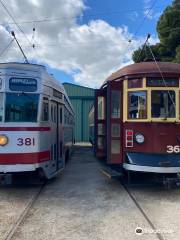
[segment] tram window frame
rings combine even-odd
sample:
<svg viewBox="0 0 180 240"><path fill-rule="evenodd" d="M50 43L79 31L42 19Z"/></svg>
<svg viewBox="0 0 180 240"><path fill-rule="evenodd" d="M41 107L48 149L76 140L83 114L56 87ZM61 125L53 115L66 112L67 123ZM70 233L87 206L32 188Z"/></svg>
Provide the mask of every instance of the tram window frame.
<svg viewBox="0 0 180 240"><path fill-rule="evenodd" d="M143 78L134 78L132 79L128 79L128 89L138 88L142 88L143 86Z"/></svg>
<svg viewBox="0 0 180 240"><path fill-rule="evenodd" d="M103 123L98 123L98 136L101 136L99 135L104 136L105 134L105 124Z"/></svg>
<svg viewBox="0 0 180 240"><path fill-rule="evenodd" d="M98 136L98 149L100 150L104 150L105 146L105 140L103 136Z"/></svg>
<svg viewBox="0 0 180 240"><path fill-rule="evenodd" d="M105 118L105 98L102 96L98 96L98 120L104 120Z"/></svg>
<svg viewBox="0 0 180 240"><path fill-rule="evenodd" d="M42 105L42 107L41 120L45 122L49 121L49 101L47 100L43 100ZM46 109L45 109L47 107L47 110L45 114L45 111Z"/></svg>
<svg viewBox="0 0 180 240"><path fill-rule="evenodd" d="M152 90L151 93L151 118L156 118L160 119L162 118L175 119L176 117L176 91L174 90L170 90L161 89L157 90ZM161 95L158 96L159 100L159 103L153 103L160 106L156 106L156 112L158 109L159 116L155 116L154 117L152 108L153 110L152 104L153 106L152 99L153 99L152 94L156 92L156 93L160 93ZM168 98L166 100L163 95L162 97L162 91L163 93L167 93ZM165 108L165 101L167 101L168 105L168 109ZM174 112L173 116L167 115L173 113L172 111L174 111ZM169 107L169 102L171 102L171 104ZM173 104L174 101L175 105L175 107ZM173 98L171 101L172 96ZM173 108L170 107L173 106ZM167 112L165 111L168 110ZM172 94L173 92L173 96ZM163 104L162 102L163 100ZM162 107L163 105L163 109ZM173 102L172 101L173 99ZM154 112L155 114L155 111Z"/></svg>
<svg viewBox="0 0 180 240"><path fill-rule="evenodd" d="M118 123L112 123L111 126L111 137L114 138L119 138L120 136L120 124Z"/></svg>
<svg viewBox="0 0 180 240"><path fill-rule="evenodd" d="M149 87L153 88L154 87L163 88L161 87L167 88L165 87L179 88L179 79L177 78L170 78L164 77L166 78L154 77L147 77L146 80L146 86Z"/></svg>
<svg viewBox="0 0 180 240"><path fill-rule="evenodd" d="M59 107L59 123L62 124L63 122L63 111L62 107Z"/></svg>
<svg viewBox="0 0 180 240"><path fill-rule="evenodd" d="M54 113L53 109L53 105L51 103L51 119L52 123L54 120L54 116L53 111Z"/></svg>
<svg viewBox="0 0 180 240"><path fill-rule="evenodd" d="M111 142L111 154L120 154L120 139L112 139Z"/></svg>
<svg viewBox="0 0 180 240"><path fill-rule="evenodd" d="M54 106L54 121L56 124L57 120L57 106Z"/></svg>
<svg viewBox="0 0 180 240"><path fill-rule="evenodd" d="M119 119L121 116L121 91L117 90L111 90L111 118L114 119ZM117 102L118 104L118 109L117 106ZM116 100L119 99L119 101ZM118 93L118 98L117 96Z"/></svg>
<svg viewBox="0 0 180 240"><path fill-rule="evenodd" d="M148 103L147 90L138 90L140 91L136 90L138 91L128 91L127 95L128 99L127 110L127 114L128 120L142 120L147 119L148 113ZM145 105L145 112L144 117L130 117L130 94L134 94L132 93L145 93L145 100L146 98Z"/></svg>

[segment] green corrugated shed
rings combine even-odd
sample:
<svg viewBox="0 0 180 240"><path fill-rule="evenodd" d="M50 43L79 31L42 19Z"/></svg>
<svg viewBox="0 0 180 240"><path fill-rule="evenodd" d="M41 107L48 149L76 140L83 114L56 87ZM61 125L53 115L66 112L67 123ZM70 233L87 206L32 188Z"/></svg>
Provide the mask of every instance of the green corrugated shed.
<svg viewBox="0 0 180 240"><path fill-rule="evenodd" d="M70 99L75 111L76 116L75 119L75 138L76 142L88 142L89 140L89 131L88 120L88 116L90 109L94 103L95 90L91 88L81 86L69 83L63 83L63 84Z"/></svg>

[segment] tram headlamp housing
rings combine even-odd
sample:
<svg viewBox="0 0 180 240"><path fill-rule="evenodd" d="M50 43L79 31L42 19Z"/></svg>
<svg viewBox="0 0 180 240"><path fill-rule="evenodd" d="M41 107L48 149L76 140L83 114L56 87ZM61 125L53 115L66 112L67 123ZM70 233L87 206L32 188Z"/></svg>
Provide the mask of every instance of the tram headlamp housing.
<svg viewBox="0 0 180 240"><path fill-rule="evenodd" d="M140 133L137 133L135 136L135 141L139 144L140 144L144 143L145 139L144 135Z"/></svg>
<svg viewBox="0 0 180 240"><path fill-rule="evenodd" d="M0 135L0 146L5 146L8 142L8 137L5 135Z"/></svg>

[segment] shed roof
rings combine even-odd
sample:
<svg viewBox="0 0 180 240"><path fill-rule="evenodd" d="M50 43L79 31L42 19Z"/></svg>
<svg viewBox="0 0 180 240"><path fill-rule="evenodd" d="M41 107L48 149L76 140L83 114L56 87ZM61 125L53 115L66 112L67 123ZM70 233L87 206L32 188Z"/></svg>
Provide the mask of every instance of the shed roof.
<svg viewBox="0 0 180 240"><path fill-rule="evenodd" d="M88 97L86 96L94 97L94 92L96 91L92 88L82 86L70 83L63 83L64 86L66 90L69 97L75 97L73 96L80 97Z"/></svg>

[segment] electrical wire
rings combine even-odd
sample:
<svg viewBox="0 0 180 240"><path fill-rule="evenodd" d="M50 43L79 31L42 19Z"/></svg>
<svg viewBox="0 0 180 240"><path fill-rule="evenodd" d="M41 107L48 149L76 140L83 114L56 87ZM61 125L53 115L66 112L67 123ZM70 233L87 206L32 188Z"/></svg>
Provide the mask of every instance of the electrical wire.
<svg viewBox="0 0 180 240"><path fill-rule="evenodd" d="M163 81L165 87L167 87L167 85L162 72L159 65L158 66L158 62L157 62L154 54L152 50L149 42L148 41L147 39L147 45L149 48L151 54L155 63L160 74ZM174 101L168 89L168 94L174 107L175 110L176 108L176 106Z"/></svg>
<svg viewBox="0 0 180 240"><path fill-rule="evenodd" d="M4 53L8 48L9 48L12 43L13 43L14 39L11 39L11 40L8 44L0 53L0 58Z"/></svg>
<svg viewBox="0 0 180 240"><path fill-rule="evenodd" d="M16 21L15 19L10 12L2 0L0 0L0 2L3 7L9 16L13 21L15 25L16 25L19 30L24 36L28 42L33 48L33 49L36 53L37 57L39 55L36 50L34 46L26 35L25 32L24 32Z"/></svg>
<svg viewBox="0 0 180 240"><path fill-rule="evenodd" d="M152 5L151 8L145 8L130 10L124 10L112 12L99 12L92 14L84 14L83 16L67 17L50 18L39 19L27 21L16 21L17 24L25 24L40 23L49 22L60 21L68 19L73 19L93 17L104 16L116 15L128 12L146 11L152 10ZM6 24L10 25L15 24L14 22L7 22ZM160 9L163 7L156 7L156 9ZM4 24L5 23L0 23L0 24Z"/></svg>
<svg viewBox="0 0 180 240"><path fill-rule="evenodd" d="M23 34L29 43L31 44L30 40L28 38L24 32L18 24L15 19L10 12L3 2L4 1L0 0L0 2L3 7L9 16L13 21L14 23L22 34Z"/></svg>
<svg viewBox="0 0 180 240"><path fill-rule="evenodd" d="M157 2L157 0L154 0L154 1L151 6L148 10L144 16L142 20L138 26L134 34L136 36L138 32L143 25L148 16L154 7Z"/></svg>

